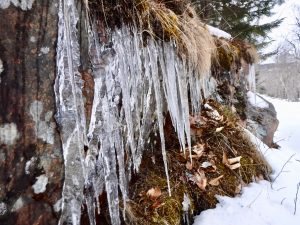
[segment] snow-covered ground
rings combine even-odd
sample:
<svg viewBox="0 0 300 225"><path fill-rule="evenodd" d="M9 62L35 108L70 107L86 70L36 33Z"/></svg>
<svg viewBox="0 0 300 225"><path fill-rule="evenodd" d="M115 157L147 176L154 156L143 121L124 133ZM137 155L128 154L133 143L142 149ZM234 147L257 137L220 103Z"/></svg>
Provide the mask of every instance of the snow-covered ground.
<svg viewBox="0 0 300 225"><path fill-rule="evenodd" d="M275 135L275 140L282 148L278 150L270 149L253 136L251 137L258 145L272 167L274 171L272 175L273 183L262 181L258 183L253 183L243 189L242 195L234 198L224 197L218 197L219 202L215 209L206 210L196 217L194 225L286 225L300 225L300 187L299 190L298 199L296 199L297 185L300 184L300 103L286 101L262 96L274 104L280 124L278 130Z"/></svg>

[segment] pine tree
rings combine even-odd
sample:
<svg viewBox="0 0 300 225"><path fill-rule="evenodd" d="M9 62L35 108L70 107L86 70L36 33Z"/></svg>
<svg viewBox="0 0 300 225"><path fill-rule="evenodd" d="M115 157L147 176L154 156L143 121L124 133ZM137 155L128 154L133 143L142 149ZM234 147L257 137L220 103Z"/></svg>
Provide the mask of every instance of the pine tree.
<svg viewBox="0 0 300 225"><path fill-rule="evenodd" d="M255 45L259 48L263 47L270 42L267 41L260 41L267 38L270 30L280 25L282 19L275 20L269 23L260 24L260 19L264 16L268 17L272 15L271 11L275 5L283 3L283 0L191 0L197 6L199 15L201 16L204 21L213 26L215 26L229 33L234 37L240 39L245 40Z"/></svg>

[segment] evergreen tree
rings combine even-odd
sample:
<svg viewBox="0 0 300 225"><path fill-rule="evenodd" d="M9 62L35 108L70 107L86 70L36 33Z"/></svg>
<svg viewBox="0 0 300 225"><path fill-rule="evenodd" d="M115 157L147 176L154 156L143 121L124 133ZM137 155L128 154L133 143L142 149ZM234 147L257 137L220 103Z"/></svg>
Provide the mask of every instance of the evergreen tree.
<svg viewBox="0 0 300 225"><path fill-rule="evenodd" d="M260 40L266 40L270 31L270 30L280 25L283 19L279 19L271 22L270 23L260 24L260 19L264 16L268 17L272 15L271 11L275 5L283 3L283 0L191 0L197 6L198 12L204 21L211 25L219 28L230 33L233 37L244 40L254 44L259 48L263 47L270 42Z"/></svg>

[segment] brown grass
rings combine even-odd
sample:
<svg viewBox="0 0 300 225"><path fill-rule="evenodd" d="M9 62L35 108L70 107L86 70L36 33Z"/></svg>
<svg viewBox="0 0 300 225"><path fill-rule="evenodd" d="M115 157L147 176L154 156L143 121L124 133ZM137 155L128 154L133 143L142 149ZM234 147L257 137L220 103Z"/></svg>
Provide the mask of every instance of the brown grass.
<svg viewBox="0 0 300 225"><path fill-rule="evenodd" d="M91 18L104 22L107 29L113 30L125 24L138 27L139 32L144 36L145 40L150 37L158 40L169 41L174 41L179 55L183 60L187 60L192 67L201 75L209 72L211 65L211 58L215 48L215 44L212 37L191 6L184 0L133 0L129 1L121 0L117 1L91 0L87 0L87 7L90 12Z"/></svg>

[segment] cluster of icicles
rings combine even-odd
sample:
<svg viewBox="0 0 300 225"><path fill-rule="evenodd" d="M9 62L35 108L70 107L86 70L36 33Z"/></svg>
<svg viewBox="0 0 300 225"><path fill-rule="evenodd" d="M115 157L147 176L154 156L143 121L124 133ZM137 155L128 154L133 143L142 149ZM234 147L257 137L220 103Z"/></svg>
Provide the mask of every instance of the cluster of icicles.
<svg viewBox="0 0 300 225"><path fill-rule="evenodd" d="M99 195L106 190L112 225L120 225L119 204L120 189L123 203L125 204L128 196L127 184L131 176L131 171L137 172L141 163L141 159L153 127L157 127L161 142L162 156L164 161L168 185L170 189L164 137L164 119L163 112L168 110L179 139L183 152L187 145L191 150L189 116L189 94L192 107L192 112L196 113L200 111L201 90L205 92L207 88L206 76L200 76L194 71L177 56L173 43L165 43L149 39L147 45L143 47L141 37L135 29L125 26L121 29L114 31L112 36L113 48L107 48L100 43L96 33L91 26L89 30L89 53L93 64L94 90L94 97L90 122L87 126L85 117L84 100L82 92L83 82L78 71L80 55L76 26L78 18L74 0L61 0L59 7L59 28L57 54L57 76L55 84L55 90L57 106L57 120L60 126L65 166L65 181L63 189L62 212L59 224L80 224L82 205L86 204L91 224L96 224L95 213L100 211L98 200Z"/></svg>

